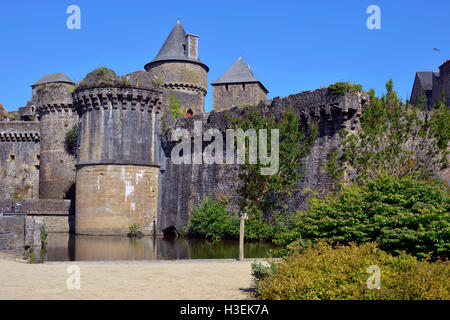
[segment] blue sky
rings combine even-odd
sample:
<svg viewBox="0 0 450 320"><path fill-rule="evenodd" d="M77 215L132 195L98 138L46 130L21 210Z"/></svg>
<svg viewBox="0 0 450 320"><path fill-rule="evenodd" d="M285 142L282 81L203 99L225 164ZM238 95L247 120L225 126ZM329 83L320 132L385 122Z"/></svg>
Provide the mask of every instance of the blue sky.
<svg viewBox="0 0 450 320"><path fill-rule="evenodd" d="M144 65L154 58L179 17L186 32L199 34L199 58L210 67L205 108L209 112L212 107L212 90L210 83L218 78L241 56L251 67L255 75L268 89L270 98L316 89L341 80L362 84L365 89L373 88L381 95L388 79L393 78L395 87L401 98L406 99L411 91L416 70L436 70L450 55L450 0L426 1L408 0L384 1L377 0L315 1L233 1L175 1L136 1L62 0L42 1L2 1L0 5L0 101L9 111L25 105L32 95L30 85L46 74L64 72L75 82L80 81L87 73L100 66L111 68L121 75L143 69ZM81 30L70 30L66 28L67 8L71 3L81 7ZM381 30L370 30L366 27L367 7L372 4L381 7Z"/></svg>

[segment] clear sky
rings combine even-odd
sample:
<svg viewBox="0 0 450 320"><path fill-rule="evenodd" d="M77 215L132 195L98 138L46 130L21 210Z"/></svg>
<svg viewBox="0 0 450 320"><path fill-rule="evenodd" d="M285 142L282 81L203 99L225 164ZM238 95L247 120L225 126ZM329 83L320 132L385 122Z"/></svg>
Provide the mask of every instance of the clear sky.
<svg viewBox="0 0 450 320"><path fill-rule="evenodd" d="M10 111L24 105L31 97L30 85L46 74L64 72L75 82L81 81L87 73L100 66L111 68L121 75L143 69L144 65L154 58L179 17L186 32L199 35L199 57L210 68L205 109L210 112L212 105L212 89L210 83L220 77L241 55L246 63L250 65L254 74L270 91L269 98L285 96L307 90L314 90L338 81L348 81L362 84L365 90L373 88L381 95L388 79L393 78L395 87L402 99L409 98L416 70L436 70L450 55L450 0L409 0L283 1L236 1L232 0L220 1L175 1L130 0L124 1L75 0L35 1L16 0L0 2L0 102ZM81 30L70 30L66 27L67 7L74 4L81 8ZM381 10L381 30L369 30L366 25L368 5L378 5Z"/></svg>

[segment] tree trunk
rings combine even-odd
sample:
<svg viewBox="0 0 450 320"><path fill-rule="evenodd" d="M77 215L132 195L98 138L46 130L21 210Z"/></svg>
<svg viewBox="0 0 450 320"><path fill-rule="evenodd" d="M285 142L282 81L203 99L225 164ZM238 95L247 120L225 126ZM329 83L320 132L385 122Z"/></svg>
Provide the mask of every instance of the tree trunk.
<svg viewBox="0 0 450 320"><path fill-rule="evenodd" d="M247 216L245 213L244 215L240 217L240 227L239 246L239 259L240 261L244 261L244 238L245 224L245 220L247 220Z"/></svg>

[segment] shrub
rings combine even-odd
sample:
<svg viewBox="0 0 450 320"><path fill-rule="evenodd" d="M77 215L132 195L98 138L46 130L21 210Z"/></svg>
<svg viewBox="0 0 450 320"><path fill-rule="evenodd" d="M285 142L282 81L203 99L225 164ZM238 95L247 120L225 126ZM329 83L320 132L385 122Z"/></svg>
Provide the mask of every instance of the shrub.
<svg viewBox="0 0 450 320"><path fill-rule="evenodd" d="M215 239L220 239L224 238L231 239L237 239L239 236L239 230L240 222L238 217L227 212L226 203L222 201L215 200L211 198L205 198L199 205L194 207L193 213L190 219L188 234L192 236ZM268 240L273 238L275 234L280 228L273 224L266 222L261 212L257 211L246 221L245 238L249 240Z"/></svg>
<svg viewBox="0 0 450 320"><path fill-rule="evenodd" d="M139 225L135 223L133 223L133 224L129 226L129 234L134 236L137 235L140 230L141 229Z"/></svg>
<svg viewBox="0 0 450 320"><path fill-rule="evenodd" d="M357 300L372 299L380 300L441 299L450 299L450 286L448 280L448 272L450 265L448 261L438 261L433 263L421 261L416 258L403 253L395 257L377 248L376 244L370 242L360 246L355 245L334 247L324 241L319 241L317 245L308 249L292 248L293 254L280 261L270 261L270 267L258 266L253 266L255 282L255 295L261 299L280 300L338 300L353 299ZM369 289L367 284L370 275L367 270L372 265L380 267L380 289Z"/></svg>
<svg viewBox="0 0 450 320"><path fill-rule="evenodd" d="M401 178L389 176L379 176L376 180L368 182L360 186L355 184L348 186L343 186L339 196L330 195L324 200L314 198L310 201L311 207L306 215L299 215L292 229L279 235L276 243L285 249L289 243L295 242L300 245L307 246L309 241L319 238L327 238L336 243L346 244L352 242L360 244L376 240L380 248L394 254L398 254L403 251L420 258L425 258L427 254L431 253L433 258L448 258L450 251L450 201L449 194L441 184L414 180L410 178Z"/></svg>
<svg viewBox="0 0 450 320"><path fill-rule="evenodd" d="M331 84L328 88L329 92L333 94L345 94L351 92L351 93L356 92L361 92L363 87L359 84L352 84L348 82L337 82L333 84Z"/></svg>
<svg viewBox="0 0 450 320"><path fill-rule="evenodd" d="M189 234L195 236L217 239L226 238L233 238L237 237L239 228L239 218L228 215L226 209L226 204L223 202L217 201L210 198L205 198L199 205L194 207L193 213L190 219L189 226Z"/></svg>
<svg viewBox="0 0 450 320"><path fill-rule="evenodd" d="M75 125L66 133L64 143L65 149L69 154L74 155L76 154L77 145L78 141L78 125Z"/></svg>

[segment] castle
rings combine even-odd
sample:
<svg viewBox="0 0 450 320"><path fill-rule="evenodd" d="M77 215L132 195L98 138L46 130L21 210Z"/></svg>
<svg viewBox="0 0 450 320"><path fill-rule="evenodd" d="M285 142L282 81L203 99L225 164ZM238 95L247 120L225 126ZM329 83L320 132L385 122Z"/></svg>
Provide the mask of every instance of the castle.
<svg viewBox="0 0 450 320"><path fill-rule="evenodd" d="M439 71L418 71L416 74L410 99L411 104L417 105L421 102L421 98L424 97L424 106L429 109L440 101L442 96L443 91L445 94L445 102L446 106L450 107L450 60L447 60L439 67Z"/></svg>
<svg viewBox="0 0 450 320"><path fill-rule="evenodd" d="M47 224L50 232L72 232L90 235L122 235L128 233L130 225L138 224L145 235L160 234L172 229L183 229L186 225L193 207L209 195L233 197L238 181L237 166L221 165L175 165L170 159L172 147L171 131L178 126L193 131L193 121L202 121L204 129L213 128L223 131L230 127L229 117L240 117L247 111L246 106L254 106L264 113L280 114L286 107L292 107L299 114L304 125L312 119L319 122L319 134L311 153L302 163L306 173L297 185L299 190L307 187L324 195L334 184L320 164L342 143L341 130L356 131L359 127L359 117L367 98L359 93L331 94L327 88L304 92L284 98L267 99L268 90L253 74L249 66L240 58L217 80L213 82L213 113L204 113L204 100L207 93L207 80L208 66L199 59L198 36L185 32L178 20L155 59L145 65L145 71L139 71L120 77L114 71L104 68L95 69L76 85L63 73L46 76L32 85L32 100L17 112L19 121L0 121L0 210L9 210L16 202L39 222ZM77 152L70 152L66 145L66 133L78 126ZM291 208L302 209L309 195L299 192L293 194L288 204ZM176 119L164 114L173 101L180 101L183 114Z"/></svg>

